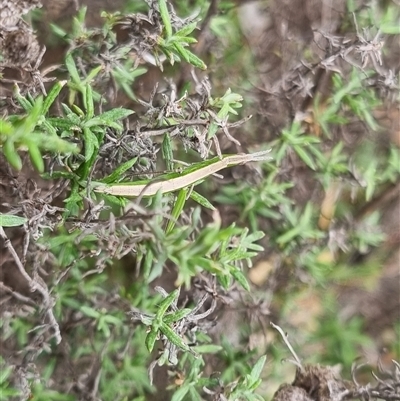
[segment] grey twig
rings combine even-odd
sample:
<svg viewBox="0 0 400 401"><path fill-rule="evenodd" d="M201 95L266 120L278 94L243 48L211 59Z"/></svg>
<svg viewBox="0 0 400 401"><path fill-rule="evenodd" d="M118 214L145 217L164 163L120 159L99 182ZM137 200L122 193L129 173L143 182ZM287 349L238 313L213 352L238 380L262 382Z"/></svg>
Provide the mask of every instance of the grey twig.
<svg viewBox="0 0 400 401"><path fill-rule="evenodd" d="M49 292L45 283L43 282L41 283L37 280L32 279L26 271L21 261L10 240L3 229L0 225L0 237L4 240L5 246L11 254L16 264L18 269L22 275L28 283L32 291L32 292L37 290L42 295L44 303L44 308L48 317L50 324L54 331L54 336L58 345L62 340L60 332L59 326L55 318L52 307L54 302L51 298Z"/></svg>

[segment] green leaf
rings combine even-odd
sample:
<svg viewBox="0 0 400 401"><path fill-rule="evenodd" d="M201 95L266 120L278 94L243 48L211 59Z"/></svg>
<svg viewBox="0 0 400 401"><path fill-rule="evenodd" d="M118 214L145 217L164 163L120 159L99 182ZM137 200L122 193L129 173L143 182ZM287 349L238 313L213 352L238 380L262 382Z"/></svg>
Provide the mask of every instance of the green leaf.
<svg viewBox="0 0 400 401"><path fill-rule="evenodd" d="M221 100L223 100L224 103L240 103L242 100L243 102L243 97L239 94L232 92L230 88L228 88L228 89L224 95Z"/></svg>
<svg viewBox="0 0 400 401"><path fill-rule="evenodd" d="M128 109L122 108L117 108L110 110L103 113L96 117L106 123L115 122L123 119L134 113L134 111Z"/></svg>
<svg viewBox="0 0 400 401"><path fill-rule="evenodd" d="M178 54L183 57L183 59L194 66L204 70L208 69L207 68L206 64L199 58L191 52L183 47L180 43L177 42L173 42L173 46Z"/></svg>
<svg viewBox="0 0 400 401"><path fill-rule="evenodd" d="M28 150L30 157L32 163L39 173L43 173L44 171L44 161L38 146L34 142L30 142L28 145Z"/></svg>
<svg viewBox="0 0 400 401"><path fill-rule="evenodd" d="M19 171L22 169L22 161L18 153L15 148L14 142L11 138L6 140L2 147L3 153L7 160L13 168Z"/></svg>
<svg viewBox="0 0 400 401"><path fill-rule="evenodd" d="M81 87L81 80L77 69L71 53L68 53L66 56L65 60L65 64L69 73L69 74L71 77L73 82L80 85Z"/></svg>
<svg viewBox="0 0 400 401"><path fill-rule="evenodd" d="M87 316L92 318L97 319L101 316L100 312L90 307L84 305L80 307L80 311Z"/></svg>
<svg viewBox="0 0 400 401"><path fill-rule="evenodd" d="M303 161L309 167L313 170L316 170L316 167L314 162L312 159L304 149L302 146L303 145L294 145L293 147L295 151L298 155Z"/></svg>
<svg viewBox="0 0 400 401"><path fill-rule="evenodd" d="M170 342L185 351L190 351L188 352L194 353L183 339L176 333L166 324L162 323L160 327L161 332L165 335Z"/></svg>
<svg viewBox="0 0 400 401"><path fill-rule="evenodd" d="M185 317L191 312L191 309L187 308L186 308L173 312L169 313L165 315L164 315L163 319L164 323L169 324L182 320Z"/></svg>
<svg viewBox="0 0 400 401"><path fill-rule="evenodd" d="M136 157L126 162L121 165L109 175L105 177L100 181L107 184L110 184L115 182L119 179L121 179L123 175L127 170L131 169L133 165L137 162L138 158L139 157Z"/></svg>
<svg viewBox="0 0 400 401"><path fill-rule="evenodd" d="M27 218L23 217L16 216L14 215L0 214L0 226L3 227L13 227L20 226L26 223L28 220Z"/></svg>
<svg viewBox="0 0 400 401"><path fill-rule="evenodd" d="M222 346L213 344L205 344L201 345L193 346L192 349L201 354L210 353L216 353L222 350L223 348Z"/></svg>
<svg viewBox="0 0 400 401"><path fill-rule="evenodd" d="M167 170L173 170L173 161L172 163L173 157L173 153L171 139L168 133L165 133L164 136L162 146L162 155L164 160L166 164Z"/></svg>
<svg viewBox="0 0 400 401"><path fill-rule="evenodd" d="M208 209L212 210L216 210L216 209L207 198L204 197L196 191L192 190L190 193L190 198L191 198L196 202L202 206Z"/></svg>
<svg viewBox="0 0 400 401"><path fill-rule="evenodd" d="M189 389L191 400L192 401L202 401L205 399L201 397L199 393L194 386L190 386Z"/></svg>
<svg viewBox="0 0 400 401"><path fill-rule="evenodd" d="M9 367L5 367L1 365L0 366L0 384L3 384L8 377L12 373L13 369L12 367L8 366Z"/></svg>
<svg viewBox="0 0 400 401"><path fill-rule="evenodd" d="M196 28L197 24L197 22L193 22L185 26L176 32L175 32L174 36L186 37L187 36L193 32Z"/></svg>
<svg viewBox="0 0 400 401"><path fill-rule="evenodd" d="M78 184L74 184L72 188L70 196L68 198L64 200L65 206L67 210L66 215L70 214L74 216L79 212L80 206L82 203L83 199L82 195L79 194L78 189Z"/></svg>
<svg viewBox="0 0 400 401"><path fill-rule="evenodd" d="M294 238L299 235L300 231L301 230L297 227L295 227L281 235L277 238L276 242L281 245L284 245L291 241Z"/></svg>
<svg viewBox="0 0 400 401"><path fill-rule="evenodd" d="M19 88L17 84L15 84L13 90L13 96L17 99L18 103L22 106L25 111L28 112L31 110L33 106L31 102L21 95L20 92Z"/></svg>
<svg viewBox="0 0 400 401"><path fill-rule="evenodd" d="M154 321L150 331L147 335L145 341L146 348L147 348L150 353L153 351L155 343L156 342L159 329L159 327L156 323Z"/></svg>
<svg viewBox="0 0 400 401"><path fill-rule="evenodd" d="M189 51L184 48L181 44L182 43L177 42L173 42L173 44L172 44L176 51L183 59L189 63L190 63L189 58Z"/></svg>
<svg viewBox="0 0 400 401"><path fill-rule="evenodd" d="M46 97L43 102L42 111L42 115L45 115L48 111L55 100L59 94L61 90L65 85L68 82L65 80L61 80L56 83L52 88Z"/></svg>
<svg viewBox="0 0 400 401"><path fill-rule="evenodd" d="M190 389L190 385L184 385L181 387L176 391L175 392L171 399L171 401L182 401L185 397L187 393L188 393Z"/></svg>
<svg viewBox="0 0 400 401"><path fill-rule="evenodd" d="M86 161L90 160L94 153L95 149L99 149L99 145L98 140L96 136L90 129L85 127L83 130L84 132L85 152L85 161Z"/></svg>
<svg viewBox="0 0 400 401"><path fill-rule="evenodd" d="M51 30L56 34L54 35L60 36L58 37L63 38L67 36L67 32L60 28L58 25L54 24L51 23L50 26Z"/></svg>
<svg viewBox="0 0 400 401"><path fill-rule="evenodd" d="M247 291L250 291L250 287L248 282L242 271L237 268L233 268L231 271L232 276L234 277L236 281L238 281L241 286Z"/></svg>
<svg viewBox="0 0 400 401"><path fill-rule="evenodd" d="M179 288L172 292L165 298L163 300L158 307L158 309L156 315L156 320L160 323L164 315L167 310L178 297L180 292Z"/></svg>
<svg viewBox="0 0 400 401"><path fill-rule="evenodd" d="M86 117L89 121L94 115L94 107L93 94L92 89L90 84L87 84L85 88L84 99L84 104L86 111Z"/></svg>
<svg viewBox="0 0 400 401"><path fill-rule="evenodd" d="M219 128L216 123L212 121L210 125L209 126L207 135L207 139L210 139L214 137L217 132Z"/></svg>
<svg viewBox="0 0 400 401"><path fill-rule="evenodd" d="M197 40L195 38L189 37L180 37L173 35L168 41L167 45L174 43L172 42L176 42L188 44L192 44L197 43Z"/></svg>
<svg viewBox="0 0 400 401"><path fill-rule="evenodd" d="M250 375L253 381L255 381L259 379L264 367L266 360L266 355L262 356L262 358L261 356L252 369Z"/></svg>
<svg viewBox="0 0 400 401"><path fill-rule="evenodd" d="M173 208L171 213L171 217L168 222L167 225L165 232L167 234L171 233L175 225L183 210L184 206L185 205L189 188L184 188L179 191L179 192L177 197Z"/></svg>
<svg viewBox="0 0 400 401"><path fill-rule="evenodd" d="M221 285L224 289L228 289L229 286L231 282L230 276L227 274L221 274L217 275L218 280Z"/></svg>
<svg viewBox="0 0 400 401"><path fill-rule="evenodd" d="M80 118L84 118L85 116L85 114L83 110L75 104L72 104L71 108L72 108L74 113L78 115Z"/></svg>
<svg viewBox="0 0 400 401"><path fill-rule="evenodd" d="M165 29L167 37L171 37L172 35L172 26L171 21L166 2L166 0L158 0L159 9L160 13Z"/></svg>
<svg viewBox="0 0 400 401"><path fill-rule="evenodd" d="M102 65L99 65L91 70L85 79L85 82L88 84L94 79L103 68Z"/></svg>

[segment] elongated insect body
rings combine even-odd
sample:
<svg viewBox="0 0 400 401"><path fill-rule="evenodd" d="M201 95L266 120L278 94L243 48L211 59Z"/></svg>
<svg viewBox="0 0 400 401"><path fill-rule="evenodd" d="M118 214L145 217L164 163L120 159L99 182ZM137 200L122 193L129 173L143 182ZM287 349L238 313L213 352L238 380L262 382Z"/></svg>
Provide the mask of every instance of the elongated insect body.
<svg viewBox="0 0 400 401"><path fill-rule="evenodd" d="M116 196L135 197L143 196L147 197L155 195L159 190L162 194L176 191L194 184L219 171L226 168L255 161L262 161L270 159L269 151L262 151L250 154L225 155L221 159L218 157L199 163L184 170L180 173L174 173L163 177L158 180L130 182L115 184L100 184L93 189L97 192Z"/></svg>

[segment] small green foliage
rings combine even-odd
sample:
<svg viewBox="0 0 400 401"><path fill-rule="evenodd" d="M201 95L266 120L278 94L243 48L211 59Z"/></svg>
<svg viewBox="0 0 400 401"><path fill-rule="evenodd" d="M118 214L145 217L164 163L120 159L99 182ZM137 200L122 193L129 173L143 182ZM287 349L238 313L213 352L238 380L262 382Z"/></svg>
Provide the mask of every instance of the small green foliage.
<svg viewBox="0 0 400 401"><path fill-rule="evenodd" d="M281 220L283 215L279 212L279 208L286 206L290 206L291 200L286 195L287 190L293 187L293 184L289 182L280 182L277 178L277 171L267 171L267 175L259 185L253 185L245 182L238 185L224 185L221 189L220 193L214 199L223 204L239 206L242 212L241 219L248 219L253 230L257 230L259 218L266 218L276 220Z"/></svg>
<svg viewBox="0 0 400 401"><path fill-rule="evenodd" d="M337 363L342 363L346 366L349 366L358 358L363 347L371 345L371 339L363 333L363 318L356 316L349 319L345 319L337 314L337 304L331 296L324 299L324 303L326 307L326 315L320 318L318 327L310 340L317 340L322 342L324 346L324 351L322 357L323 362L334 365Z"/></svg>
<svg viewBox="0 0 400 401"><path fill-rule="evenodd" d="M200 231L197 236L198 240L194 243L188 240L197 229L199 209L193 214L193 222L191 226L180 226L167 233L157 229L156 239L164 246L161 251L153 247L150 240L147 245L146 260L154 260L145 269L146 278L150 283L163 272L159 269L168 259L179 267L177 282L189 288L191 279L201 272L214 273L224 288L228 288L232 283L233 278L245 288L249 288L241 267L244 262L250 263L250 259L263 249L257 242L265 235L259 231L249 235L247 230L240 229L232 225L224 230L217 222L209 224Z"/></svg>
<svg viewBox="0 0 400 401"><path fill-rule="evenodd" d="M220 98L214 99L210 98L209 102L212 107L217 111L217 117L216 121L211 123L207 134L209 139L214 137L218 129L218 125L221 126L225 126L226 123L230 114L236 115L238 114L236 110L242 107L242 103L241 103L243 99L241 95L232 92L229 88L224 95Z"/></svg>
<svg viewBox="0 0 400 401"><path fill-rule="evenodd" d="M290 207L284 207L282 211L284 217L285 225L283 230L284 232L275 239L278 245L286 250L286 252L293 249L296 245L305 242L312 241L323 238L326 235L320 231L316 226L316 221L313 215L313 208L311 203L307 203L303 210L299 209L294 209Z"/></svg>
<svg viewBox="0 0 400 401"><path fill-rule="evenodd" d="M10 385L9 380L13 370L13 366L7 366L3 358L4 357L0 357L0 400L5 400L10 399L13 397L21 396L21 391L14 387L13 389Z"/></svg>
<svg viewBox="0 0 400 401"><path fill-rule="evenodd" d="M257 394L254 394L254 392L258 387L261 384L262 380L260 377L264 366L266 361L266 356L262 356L255 364L250 373L240 380L232 390L229 396L228 400L233 400L241 399L251 401L263 401L263 397Z"/></svg>
<svg viewBox="0 0 400 401"><path fill-rule="evenodd" d="M377 212L373 212L360 222L356 225L354 230L351 234L350 240L354 247L362 254L366 254L371 248L376 247L381 244L385 240L386 236L379 228L378 224L380 219L380 214Z"/></svg>
<svg viewBox="0 0 400 401"><path fill-rule="evenodd" d="M8 162L17 170L21 170L22 166L22 160L17 150L24 149L28 151L32 163L37 170L42 173L44 170L44 163L42 155L42 151L46 151L57 152L61 154L76 153L78 150L76 145L62 139L58 135L56 127L48 121L45 117L65 83L61 81L54 85L50 92L44 99L40 96L35 99L26 96L22 96L17 85L15 87L14 94L18 102L25 111L26 114L22 116L11 115L4 119L0 120L0 145L2 145L2 150Z"/></svg>
<svg viewBox="0 0 400 401"><path fill-rule="evenodd" d="M291 126L289 130L283 130L280 138L272 144L277 147L275 148L273 156L279 166L284 158L289 152L294 151L307 166L313 170L316 170L315 155L322 157L317 146L320 142L318 138L307 135L304 135L304 131L299 122L294 122Z"/></svg>

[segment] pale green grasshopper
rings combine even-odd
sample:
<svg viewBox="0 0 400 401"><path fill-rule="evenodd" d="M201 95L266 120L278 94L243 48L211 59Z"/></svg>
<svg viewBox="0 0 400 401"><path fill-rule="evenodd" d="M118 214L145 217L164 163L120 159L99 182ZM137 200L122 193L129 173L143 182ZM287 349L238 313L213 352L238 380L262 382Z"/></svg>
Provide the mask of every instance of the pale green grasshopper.
<svg viewBox="0 0 400 401"><path fill-rule="evenodd" d="M226 168L251 162L269 160L269 150L248 154L224 155L221 157L215 157L209 160L197 163L184 169L183 171L166 174L159 177L155 180L144 180L112 184L96 183L94 191L99 193L103 193L108 195L128 197L148 197L156 195L158 193L164 194L180 190L170 216L173 218L169 220L166 229L167 234L172 231L178 218L182 211L189 193L191 198L203 206L213 210L216 208L205 198L196 192L189 190L209 176L214 174L221 170Z"/></svg>
<svg viewBox="0 0 400 401"><path fill-rule="evenodd" d="M203 180L207 177L214 174L223 169L234 166L256 161L262 161L270 159L269 150L248 154L224 155L221 157L217 157L201 162L195 164L184 169L180 172L175 172L163 175L154 180L143 180L111 184L105 184L97 183L94 189L97 192L103 193L116 196L133 197L137 197L142 196L147 197L155 195L159 191L164 194L172 192L195 185Z"/></svg>

